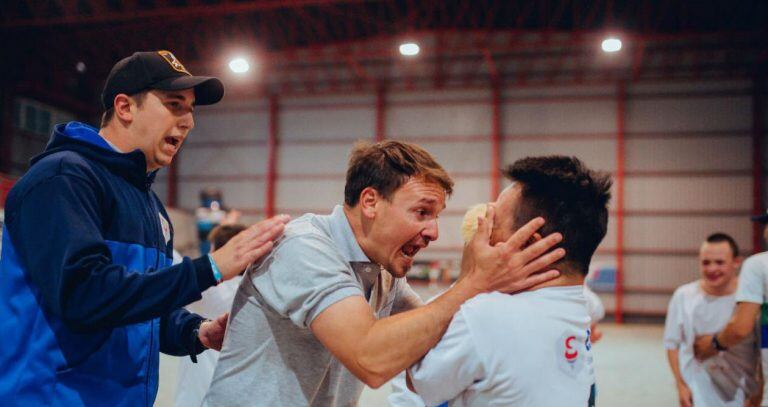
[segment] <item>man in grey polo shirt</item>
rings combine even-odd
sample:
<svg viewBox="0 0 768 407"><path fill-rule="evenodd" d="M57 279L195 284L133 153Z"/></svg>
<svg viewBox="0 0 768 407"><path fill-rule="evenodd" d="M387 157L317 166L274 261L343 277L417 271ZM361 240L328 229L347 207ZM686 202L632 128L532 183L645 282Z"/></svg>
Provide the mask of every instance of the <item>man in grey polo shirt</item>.
<svg viewBox="0 0 768 407"><path fill-rule="evenodd" d="M345 189L345 205L336 207L328 216L308 214L290 223L271 254L248 271L236 294L218 365L204 404L211 406L244 405L283 406L347 406L356 404L365 384L377 388L421 358L438 341L461 304L479 293L494 291L515 292L556 277L557 271L538 272L563 256L563 249L546 252L561 240L561 234L555 233L532 244L526 245L544 220L538 217L522 228L507 241L491 247L488 235L479 234L469 245L466 276L435 301L423 306L404 278L417 252L438 238L437 219L453 186L452 180L427 152L412 144L394 141L386 141L372 145L358 145L351 154ZM493 219L480 220L493 225Z"/></svg>

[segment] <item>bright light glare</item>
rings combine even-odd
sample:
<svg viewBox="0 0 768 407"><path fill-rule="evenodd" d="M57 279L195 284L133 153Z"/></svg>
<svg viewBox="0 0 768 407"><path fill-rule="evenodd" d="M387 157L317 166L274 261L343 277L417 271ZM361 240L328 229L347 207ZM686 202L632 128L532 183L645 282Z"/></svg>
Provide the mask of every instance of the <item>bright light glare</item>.
<svg viewBox="0 0 768 407"><path fill-rule="evenodd" d="M622 49L622 41L616 38L606 38L602 43L602 50L605 52L616 52Z"/></svg>
<svg viewBox="0 0 768 407"><path fill-rule="evenodd" d="M250 66L248 62L243 58L236 58L232 60L231 60L229 64L229 67L233 72L238 73L243 73L247 72L250 68Z"/></svg>
<svg viewBox="0 0 768 407"><path fill-rule="evenodd" d="M413 56L417 55L420 51L420 47L415 43L404 43L399 46L399 52L404 56Z"/></svg>

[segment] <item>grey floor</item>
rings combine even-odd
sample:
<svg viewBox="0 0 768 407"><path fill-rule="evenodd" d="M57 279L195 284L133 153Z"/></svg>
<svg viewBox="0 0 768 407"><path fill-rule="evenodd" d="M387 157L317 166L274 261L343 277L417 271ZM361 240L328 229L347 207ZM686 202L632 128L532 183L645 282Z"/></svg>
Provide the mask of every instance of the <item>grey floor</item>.
<svg viewBox="0 0 768 407"><path fill-rule="evenodd" d="M663 326L642 324L603 324L604 338L593 347L598 386L598 405L630 407L637 406L675 406L677 402L673 379L668 369L662 342ZM155 405L161 407L172 406L175 392L177 359L163 355L161 359L160 372L160 389ZM366 389L360 401L360 406L365 407L387 406L386 398L390 391L389 384L376 390Z"/></svg>

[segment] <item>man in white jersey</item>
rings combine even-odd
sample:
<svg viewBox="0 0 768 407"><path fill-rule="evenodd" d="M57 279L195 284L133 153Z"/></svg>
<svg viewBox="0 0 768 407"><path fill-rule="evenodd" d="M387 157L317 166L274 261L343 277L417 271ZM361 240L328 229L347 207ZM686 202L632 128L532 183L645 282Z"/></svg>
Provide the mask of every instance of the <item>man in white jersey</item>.
<svg viewBox="0 0 768 407"><path fill-rule="evenodd" d="M694 358L693 345L696 336L716 332L726 325L736 305L737 274L741 261L737 244L731 236L723 233L713 233L703 242L699 251L699 267L701 278L678 288L671 299L667 314L664 337L664 342L671 370L675 378L681 407L704 406L743 407L746 398L757 393L756 369L757 349L754 336L750 334L748 339L706 361L699 361Z"/></svg>
<svg viewBox="0 0 768 407"><path fill-rule="evenodd" d="M550 156L525 158L516 162L506 170L506 174L513 182L489 208L485 218L479 220L477 235L493 244L503 241L531 219L540 216L549 221L539 232L545 236L557 229L564 236L560 245L566 252L565 256L553 265L562 274L557 278L514 295L495 292L480 295L464 303L455 315L442 339L422 360L408 369L409 386L430 406L447 402L453 406L475 405L490 406L593 406L595 397L594 378L589 338L590 317L587 310L583 286L591 258L606 232L611 181L607 176L593 173L574 157Z"/></svg>
<svg viewBox="0 0 768 407"><path fill-rule="evenodd" d="M745 260L741 269L736 297L737 304L732 316L725 328L713 335L704 335L697 338L695 344L695 354L698 359L705 360L731 348L748 338L753 331L758 315L760 315L760 344L762 360L761 376L763 380L768 369L768 308L766 304L768 296L768 252L762 252L749 257ZM768 223L768 214L753 217L752 220L765 224ZM763 388L761 406L768 406L767 393ZM768 240L768 224L763 231L764 239Z"/></svg>

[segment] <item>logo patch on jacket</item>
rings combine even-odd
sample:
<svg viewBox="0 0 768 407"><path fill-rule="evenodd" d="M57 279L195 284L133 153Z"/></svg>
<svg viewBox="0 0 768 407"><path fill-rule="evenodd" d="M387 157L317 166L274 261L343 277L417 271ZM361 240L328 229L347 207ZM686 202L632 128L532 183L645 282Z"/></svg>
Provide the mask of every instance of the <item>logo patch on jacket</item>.
<svg viewBox="0 0 768 407"><path fill-rule="evenodd" d="M161 228L165 242L166 246L167 245L171 238L171 233L170 224L161 213L158 213L161 225Z"/></svg>

